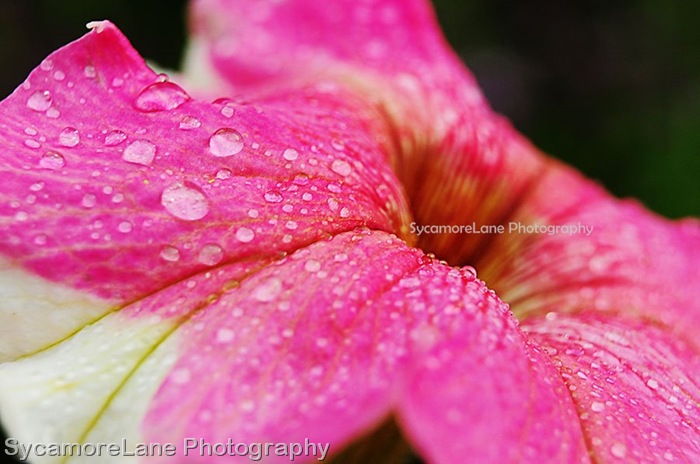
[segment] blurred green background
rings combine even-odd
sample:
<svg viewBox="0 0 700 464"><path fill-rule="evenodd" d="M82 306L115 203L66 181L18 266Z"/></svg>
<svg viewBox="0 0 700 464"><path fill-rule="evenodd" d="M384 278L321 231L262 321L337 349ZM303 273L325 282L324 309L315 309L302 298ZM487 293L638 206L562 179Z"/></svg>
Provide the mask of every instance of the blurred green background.
<svg viewBox="0 0 700 464"><path fill-rule="evenodd" d="M619 196L640 198L650 209L671 217L700 214L700 2L693 0L658 0L563 2L559 0L435 0L436 9L449 41L476 75L490 102L543 150L574 165ZM48 53L83 34L88 20L109 18L123 30L143 56L166 67L177 68L184 43L186 0L0 0L0 96L7 96Z"/></svg>
<svg viewBox="0 0 700 464"><path fill-rule="evenodd" d="M637 197L650 208L669 217L700 216L700 2L696 0L656 0L567 2L559 0L436 0L436 9L449 41L472 69L493 105L544 150L580 168L586 175L599 180L616 195ZM0 0L0 98L7 96L48 53L85 33L88 20L109 18L118 25L142 55L166 67L177 68L185 38L185 0Z"/></svg>

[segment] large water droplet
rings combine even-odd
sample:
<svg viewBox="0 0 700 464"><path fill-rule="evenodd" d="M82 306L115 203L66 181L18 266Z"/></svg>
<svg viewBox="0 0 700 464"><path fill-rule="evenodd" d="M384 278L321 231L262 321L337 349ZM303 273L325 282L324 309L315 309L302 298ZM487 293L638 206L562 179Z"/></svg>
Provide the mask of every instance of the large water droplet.
<svg viewBox="0 0 700 464"><path fill-rule="evenodd" d="M47 151L42 157L39 161L39 165L41 168L53 170L59 170L65 166L65 160L63 156L59 153L54 151Z"/></svg>
<svg viewBox="0 0 700 464"><path fill-rule="evenodd" d="M210 151L214 156L221 157L226 157L235 155L242 151L244 145L243 143L241 134L236 130L229 128L222 128L217 131L210 137L209 146Z"/></svg>
<svg viewBox="0 0 700 464"><path fill-rule="evenodd" d="M126 147L123 154L122 159L128 162L143 165L150 165L155 157L156 147L153 143L143 140L136 140Z"/></svg>
<svg viewBox="0 0 700 464"><path fill-rule="evenodd" d="M212 266L218 264L223 258L223 249L217 244L208 244L203 246L199 253L198 258L199 262L205 265Z"/></svg>
<svg viewBox="0 0 700 464"><path fill-rule="evenodd" d="M52 103L52 99L51 95L49 91L37 91L32 94L29 98L26 103L27 107L35 111L39 112L43 112L47 110L51 107Z"/></svg>
<svg viewBox="0 0 700 464"><path fill-rule="evenodd" d="M59 135L59 142L62 146L67 147L73 147L77 145L80 141L80 137L79 132L76 128L70 127L65 127Z"/></svg>
<svg viewBox="0 0 700 464"><path fill-rule="evenodd" d="M237 240L243 243L249 243L254 239L255 235L254 231L251 229L246 227L242 227L237 230L235 235Z"/></svg>
<svg viewBox="0 0 700 464"><path fill-rule="evenodd" d="M179 86L171 82L163 81L165 82L157 82L146 87L139 94L135 102L135 107L141 111L146 112L154 112L170 110L177 108L186 102L190 100L190 96Z"/></svg>
<svg viewBox="0 0 700 464"><path fill-rule="evenodd" d="M115 146L121 143L126 140L127 136L123 131L117 130L113 130L106 135L105 140L105 145L110 146Z"/></svg>
<svg viewBox="0 0 700 464"><path fill-rule="evenodd" d="M174 216L183 220L192 221L200 219L207 215L209 211L209 206L207 198L200 190L193 186L188 186L181 183L176 183L164 189L161 199L161 203L168 212Z"/></svg>
<svg viewBox="0 0 700 464"><path fill-rule="evenodd" d="M352 168L349 163L343 160L334 160L331 165L331 170L338 174L342 176L348 176L352 172Z"/></svg>

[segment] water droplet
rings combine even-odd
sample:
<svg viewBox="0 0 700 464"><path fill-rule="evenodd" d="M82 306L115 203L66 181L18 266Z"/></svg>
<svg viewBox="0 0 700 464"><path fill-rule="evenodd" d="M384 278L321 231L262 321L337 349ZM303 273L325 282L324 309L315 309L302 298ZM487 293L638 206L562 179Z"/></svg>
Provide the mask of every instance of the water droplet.
<svg viewBox="0 0 700 464"><path fill-rule="evenodd" d="M477 272L475 268L467 265L461 268L463 274L469 281L473 280L477 278Z"/></svg>
<svg viewBox="0 0 700 464"><path fill-rule="evenodd" d="M228 169L223 169L217 170L216 177L217 179L224 180L228 179L232 176L232 172Z"/></svg>
<svg viewBox="0 0 700 464"><path fill-rule="evenodd" d="M235 109L231 106L227 105L223 107L222 106L221 111L220 111L223 116L227 118L231 118L235 113Z"/></svg>
<svg viewBox="0 0 700 464"><path fill-rule="evenodd" d="M214 133L209 140L209 150L214 156L221 157L226 157L235 155L241 152L244 146L241 134L236 130L229 128L222 128Z"/></svg>
<svg viewBox="0 0 700 464"><path fill-rule="evenodd" d="M283 199L282 194L276 191L265 192L264 197L265 201L269 202L270 203L278 203L282 201Z"/></svg>
<svg viewBox="0 0 700 464"><path fill-rule="evenodd" d="M110 146L115 146L121 143L126 140L127 136L123 131L117 130L113 130L106 135L105 140L105 145Z"/></svg>
<svg viewBox="0 0 700 464"><path fill-rule="evenodd" d="M62 81L64 80L66 76L64 72L60 70L58 70L54 72L53 77L56 81Z"/></svg>
<svg viewBox="0 0 700 464"><path fill-rule="evenodd" d="M271 278L264 282L257 287L253 292L253 296L257 301L264 302L268 302L273 301L282 290L282 283L279 279L275 278Z"/></svg>
<svg viewBox="0 0 700 464"><path fill-rule="evenodd" d="M178 85L171 82L163 81L165 82L157 82L146 87L139 94L135 102L135 107L141 111L146 112L154 112L172 110L177 108L186 102L190 100L190 96Z"/></svg>
<svg viewBox="0 0 700 464"><path fill-rule="evenodd" d="M191 379L191 372L187 369L182 368L175 370L171 373L170 378L175 384L183 385L189 383Z"/></svg>
<svg viewBox="0 0 700 464"><path fill-rule="evenodd" d="M292 148L286 148L288 149L284 150L283 155L282 155L284 159L289 161L293 161L297 159L299 154L298 151Z"/></svg>
<svg viewBox="0 0 700 464"><path fill-rule="evenodd" d="M296 230L298 227L298 223L294 221L291 220L286 222L285 227L290 230Z"/></svg>
<svg viewBox="0 0 700 464"><path fill-rule="evenodd" d="M253 230L246 227L242 227L237 230L235 235L237 240L243 243L247 243L251 242L254 238L255 234Z"/></svg>
<svg viewBox="0 0 700 464"><path fill-rule="evenodd" d="M352 168L349 163L343 160L334 160L331 166L331 170L338 174L342 176L348 176L352 172Z"/></svg>
<svg viewBox="0 0 700 464"><path fill-rule="evenodd" d="M620 458L624 458L627 454L627 450L626 446L622 443L616 442L618 443L613 444L610 449L611 453L614 457Z"/></svg>
<svg viewBox="0 0 700 464"><path fill-rule="evenodd" d="M217 331L216 340L219 343L226 343L231 342L234 338L235 334L232 330L224 328L222 328Z"/></svg>
<svg viewBox="0 0 700 464"><path fill-rule="evenodd" d="M180 253L178 249L172 246L168 245L162 248L160 252L160 257L166 261L171 262L177 262L180 258Z"/></svg>
<svg viewBox="0 0 700 464"><path fill-rule="evenodd" d="M248 216L251 218L255 218L259 217L259 212L255 209L250 209L248 212Z"/></svg>
<svg viewBox="0 0 700 464"><path fill-rule="evenodd" d="M164 189L161 199L161 203L169 213L178 218L189 221L197 220L202 218L208 214L209 210L209 205L206 197L200 190L193 186L187 186L180 183L176 183Z"/></svg>
<svg viewBox="0 0 700 464"><path fill-rule="evenodd" d="M38 245L42 246L46 244L48 240L48 236L44 234L38 234L34 239L34 243Z"/></svg>
<svg viewBox="0 0 700 464"><path fill-rule="evenodd" d="M250 400L245 400L247 401L243 401L240 405L240 409L245 412L250 412L254 410L255 408L255 404L254 402Z"/></svg>
<svg viewBox="0 0 700 464"><path fill-rule="evenodd" d="M305 264L304 268L306 272L313 273L317 272L321 269L321 265L319 261L313 260L307 260Z"/></svg>
<svg viewBox="0 0 700 464"><path fill-rule="evenodd" d="M72 147L76 146L80 142L80 138L79 131L72 127L65 127L59 135L59 142L62 146L67 147Z"/></svg>
<svg viewBox="0 0 700 464"><path fill-rule="evenodd" d="M41 191L44 187L45 186L44 182L36 182L38 183L31 184L29 188L30 191L36 192Z"/></svg>
<svg viewBox="0 0 700 464"><path fill-rule="evenodd" d="M155 157L156 147L153 143L143 140L136 140L126 147L123 154L122 159L128 162L143 165L150 165Z"/></svg>
<svg viewBox="0 0 700 464"><path fill-rule="evenodd" d="M596 401L591 404L591 410L595 412L602 412L605 408L605 407L604 403L598 402Z"/></svg>
<svg viewBox="0 0 700 464"><path fill-rule="evenodd" d="M24 141L25 146L26 146L30 148L36 149L41 147L41 144L37 141L32 139L28 139Z"/></svg>
<svg viewBox="0 0 700 464"><path fill-rule="evenodd" d="M303 173L300 173L295 176L293 182L297 185L308 185L309 183L309 176Z"/></svg>
<svg viewBox="0 0 700 464"><path fill-rule="evenodd" d="M42 157L39 161L39 165L41 168L53 170L59 170L65 166L65 160L63 156L59 153L54 151L47 151Z"/></svg>
<svg viewBox="0 0 700 464"><path fill-rule="evenodd" d="M183 130L192 130L200 127L201 126L201 122L196 118L191 116L186 116L180 121L179 126L179 128Z"/></svg>
<svg viewBox="0 0 700 464"><path fill-rule="evenodd" d="M343 207L340 211L339 215L341 216L339 217L346 218L350 216L349 208Z"/></svg>
<svg viewBox="0 0 700 464"><path fill-rule="evenodd" d="M654 390L658 389L659 385L657 380L653 379L649 379L646 381L646 385L650 388Z"/></svg>
<svg viewBox="0 0 700 464"><path fill-rule="evenodd" d="M96 204L96 196L93 194L87 194L83 196L81 203L83 207L87 208L91 208L95 206Z"/></svg>
<svg viewBox="0 0 700 464"><path fill-rule="evenodd" d="M133 227L131 223L127 221L124 221L119 223L118 227L118 231L122 233L128 233L132 231Z"/></svg>
<svg viewBox="0 0 700 464"><path fill-rule="evenodd" d="M27 107L35 111L39 112L43 112L47 110L51 107L52 103L52 99L51 95L49 91L37 91L32 94L29 98L26 103Z"/></svg>
<svg viewBox="0 0 700 464"><path fill-rule="evenodd" d="M88 78L95 78L97 74L96 71L95 67L91 65L87 65L84 69L84 76Z"/></svg>
<svg viewBox="0 0 700 464"><path fill-rule="evenodd" d="M212 266L218 264L223 258L223 249L217 244L208 244L203 246L198 255L199 262L205 265Z"/></svg>

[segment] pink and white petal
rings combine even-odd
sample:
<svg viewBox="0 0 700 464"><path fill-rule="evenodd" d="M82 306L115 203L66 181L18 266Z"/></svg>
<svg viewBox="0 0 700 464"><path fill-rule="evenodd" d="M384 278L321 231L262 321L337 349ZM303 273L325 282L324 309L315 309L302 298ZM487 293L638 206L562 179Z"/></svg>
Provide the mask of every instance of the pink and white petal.
<svg viewBox="0 0 700 464"><path fill-rule="evenodd" d="M431 463L469 462L474 463L516 462L533 463L581 463L590 462L576 414L565 386L550 360L539 347L522 334L515 319L507 306L468 271L461 271L440 265L424 267L405 279L385 299L395 302L394 311L404 311L410 320L408 368L403 375L403 386L399 396L398 417L421 454Z"/></svg>
<svg viewBox="0 0 700 464"><path fill-rule="evenodd" d="M422 253L407 247L398 239L385 233L360 230L310 245L241 282L183 325L176 334L185 341L180 348L180 358L156 396L143 428L150 441L182 441L186 436L217 443L233 436L238 442L304 442L331 443L331 452L338 452L350 440L377 424L390 413L396 374L406 350L406 320L380 308L381 295L399 281L403 275L419 266ZM197 457L183 458L179 462L195 462Z"/></svg>
<svg viewBox="0 0 700 464"><path fill-rule="evenodd" d="M549 312L581 313L598 312L623 315L670 327L673 333L700 349L696 332L700 322L700 270L697 265L700 254L700 223L696 220L670 221L652 214L635 202L616 200L601 188L569 169L559 167L549 170L510 219L514 224L570 227L574 234L560 230L553 233L527 234L513 232L495 236L488 249L477 262L481 276L508 302L519 317L545 314ZM589 235L582 226L589 228Z"/></svg>
<svg viewBox="0 0 700 464"><path fill-rule="evenodd" d="M0 199L0 253L10 266L107 302L107 306L121 306L214 265L287 252L331 234L363 226L386 230L407 231L408 214L401 188L386 161L392 142L378 110L336 87L298 89L253 102L224 100L209 104L191 99L182 89L153 73L114 26L106 22L95 25L95 30L47 58L12 95L0 104L0 142L4 148L0 160L3 182ZM26 306L7 306L4 312L24 315ZM51 304L60 311L60 300ZM57 332L54 341L66 335Z"/></svg>
<svg viewBox="0 0 700 464"><path fill-rule="evenodd" d="M115 443L121 445L123 438L132 452L137 443L143 442L140 424L153 396L177 358L178 349L183 342L171 334L195 312L208 305L213 297L235 279L241 279L264 266L264 262L249 262L226 266L188 279L132 304L120 311L109 314L56 345L34 355L0 365L0 417L7 430L22 443ZM92 456L73 459L69 462L111 462L108 454L100 458ZM32 462L65 462L62 456L32 456Z"/></svg>
<svg viewBox="0 0 700 464"><path fill-rule="evenodd" d="M0 328L0 363L14 359L20 355L32 353L69 336L81 328L110 311L116 303L57 283L51 282L19 268L0 257Z"/></svg>
<svg viewBox="0 0 700 464"><path fill-rule="evenodd" d="M580 416L587 443L596 462L630 462L647 463L670 462L699 462L700 453L700 355L688 344L663 328L633 319L625 319L604 314L585 313L578 315L560 315L529 319L523 329L544 347L555 362L571 393Z"/></svg>

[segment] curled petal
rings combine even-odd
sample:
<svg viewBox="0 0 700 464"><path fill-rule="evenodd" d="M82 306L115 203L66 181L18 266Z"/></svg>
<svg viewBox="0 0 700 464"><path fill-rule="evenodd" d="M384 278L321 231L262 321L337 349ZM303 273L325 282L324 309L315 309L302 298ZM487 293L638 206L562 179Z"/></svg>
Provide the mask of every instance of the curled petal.
<svg viewBox="0 0 700 464"><path fill-rule="evenodd" d="M337 87L309 88L279 93L254 102L223 100L207 103L191 99L184 90L152 72L113 25L105 22L81 39L54 53L7 99L0 103L0 143L5 147L0 158L4 186L0 192L0 253L6 278L38 279L46 309L56 308L66 323L60 331L54 323L31 343L19 339L0 346L0 351L10 357L34 351L75 331L86 322L212 266L248 259L276 256L330 235L361 226L406 232L408 215L401 189L386 161L391 142L375 109ZM3 299L1 312L22 325L31 313L23 310L36 295L23 294L14 299ZM61 311L68 302L96 300L96 310Z"/></svg>

